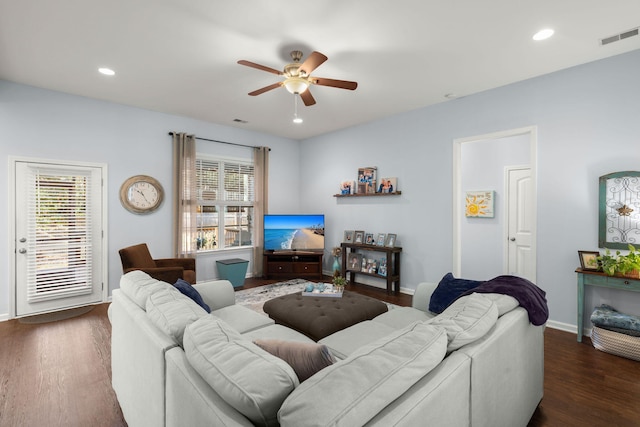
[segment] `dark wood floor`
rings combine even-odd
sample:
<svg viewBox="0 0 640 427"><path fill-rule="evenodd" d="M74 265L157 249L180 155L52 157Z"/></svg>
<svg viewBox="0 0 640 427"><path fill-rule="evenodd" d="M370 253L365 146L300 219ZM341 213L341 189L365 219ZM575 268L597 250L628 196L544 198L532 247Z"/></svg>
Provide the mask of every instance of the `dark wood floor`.
<svg viewBox="0 0 640 427"><path fill-rule="evenodd" d="M45 324L23 324L15 320L0 323L0 426L126 426L110 383L110 326L106 313L108 304L101 304L89 313L76 318ZM589 342L577 343L575 335L548 328L545 331L545 387L544 398L529 424L530 427L554 426L640 426L640 363L604 353L594 349ZM347 289L400 305L410 305L412 297L405 295L386 295L384 290L362 286ZM244 289L274 282L258 279L247 279Z"/></svg>

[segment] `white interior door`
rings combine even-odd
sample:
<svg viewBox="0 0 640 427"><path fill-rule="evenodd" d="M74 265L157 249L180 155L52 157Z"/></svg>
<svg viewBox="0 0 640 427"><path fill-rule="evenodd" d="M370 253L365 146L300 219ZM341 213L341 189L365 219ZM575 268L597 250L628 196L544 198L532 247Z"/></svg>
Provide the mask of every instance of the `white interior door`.
<svg viewBox="0 0 640 427"><path fill-rule="evenodd" d="M102 167L19 161L15 161L15 304L17 317L52 311L100 302L102 298L103 279L102 211Z"/></svg>
<svg viewBox="0 0 640 427"><path fill-rule="evenodd" d="M535 283L536 265L534 238L535 234L533 218L533 201L531 168L508 168L506 172L507 192L507 249L508 253L507 260L507 274L521 276Z"/></svg>

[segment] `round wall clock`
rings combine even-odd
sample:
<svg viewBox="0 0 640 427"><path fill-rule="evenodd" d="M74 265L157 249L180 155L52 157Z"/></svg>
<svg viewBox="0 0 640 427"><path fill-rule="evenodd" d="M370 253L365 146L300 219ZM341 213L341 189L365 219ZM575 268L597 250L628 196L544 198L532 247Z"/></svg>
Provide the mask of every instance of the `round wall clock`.
<svg viewBox="0 0 640 427"><path fill-rule="evenodd" d="M123 184L120 189L120 200L124 208L134 213L141 214L146 214L154 211L160 207L164 197L164 191L162 185L155 179L149 176L143 175L139 175L128 178Z"/></svg>

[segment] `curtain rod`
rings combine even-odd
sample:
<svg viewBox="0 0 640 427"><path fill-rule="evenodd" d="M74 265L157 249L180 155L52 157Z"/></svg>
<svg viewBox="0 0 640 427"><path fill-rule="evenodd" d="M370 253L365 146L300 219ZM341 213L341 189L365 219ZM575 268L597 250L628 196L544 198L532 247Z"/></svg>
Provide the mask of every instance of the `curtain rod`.
<svg viewBox="0 0 640 427"><path fill-rule="evenodd" d="M211 139L204 138L195 136L195 139L204 141L213 142L231 145L244 147L251 148L257 148L258 146L245 145L243 144L229 142ZM168 134L172 136L176 133L172 131L171 130ZM268 151L271 151L270 147Z"/></svg>

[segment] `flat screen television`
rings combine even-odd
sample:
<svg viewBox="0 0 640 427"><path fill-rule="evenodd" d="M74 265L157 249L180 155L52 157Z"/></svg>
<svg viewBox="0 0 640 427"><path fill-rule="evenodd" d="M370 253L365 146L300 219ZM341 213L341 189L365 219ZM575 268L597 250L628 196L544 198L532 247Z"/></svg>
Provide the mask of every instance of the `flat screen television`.
<svg viewBox="0 0 640 427"><path fill-rule="evenodd" d="M266 214L264 217L264 251L311 251L316 252L324 250L324 233L325 223L323 214Z"/></svg>

